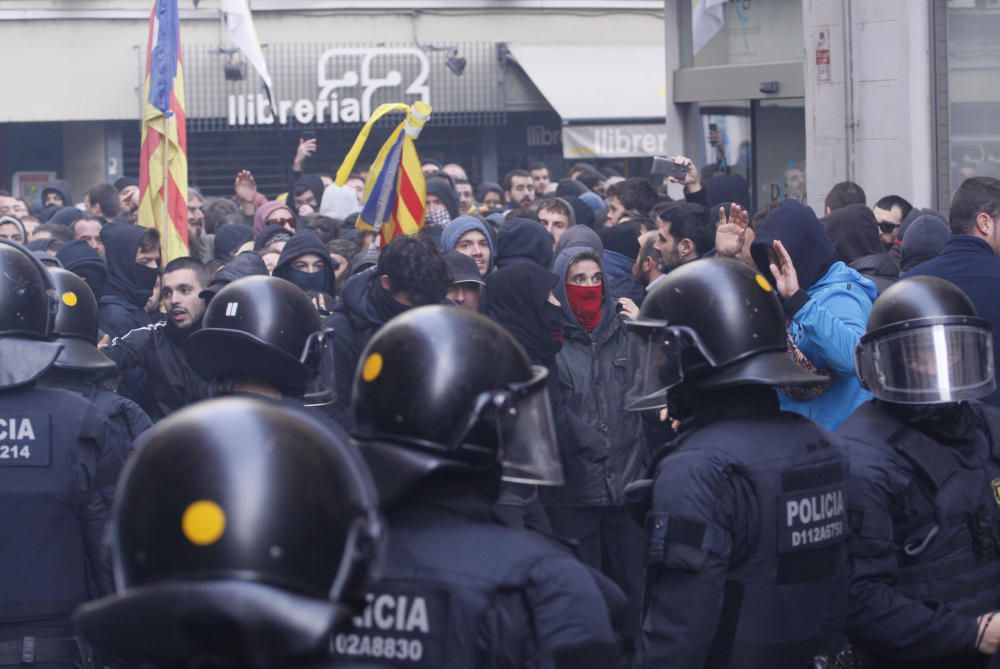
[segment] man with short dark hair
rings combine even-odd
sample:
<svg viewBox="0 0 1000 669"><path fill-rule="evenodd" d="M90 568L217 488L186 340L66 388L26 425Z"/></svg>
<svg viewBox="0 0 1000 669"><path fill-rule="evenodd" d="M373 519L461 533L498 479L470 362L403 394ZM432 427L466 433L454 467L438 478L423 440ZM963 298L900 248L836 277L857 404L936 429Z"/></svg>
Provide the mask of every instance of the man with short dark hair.
<svg viewBox="0 0 1000 669"><path fill-rule="evenodd" d="M354 275L347 281L341 297L327 323L337 333L334 339L334 353L335 369L340 370L336 375L336 400L332 407L332 414L342 426L347 427L348 410L352 401L351 373L355 368L365 346L378 329L393 317L413 307L444 302L451 281L448 267L442 254L432 240L416 236L401 236L391 241L380 253L376 266Z"/></svg>
<svg viewBox="0 0 1000 669"><path fill-rule="evenodd" d="M928 260L912 270L903 274L902 278L917 276L935 276L949 281L961 288L971 299L979 316L989 321L993 327L994 352L1000 351L1000 300L996 299L1000 291L1000 228L1000 180L990 177L974 177L964 181L953 196L949 216L952 236L937 257ZM983 402L1000 407L1000 390L994 390Z"/></svg>
<svg viewBox="0 0 1000 669"><path fill-rule="evenodd" d="M88 211L92 214L102 218L105 223L114 219L120 212L120 203L118 191L110 183L101 183L90 188L85 195L85 203Z"/></svg>
<svg viewBox="0 0 1000 669"><path fill-rule="evenodd" d="M664 274L662 270L662 256L657 246L660 240L660 233L656 231L651 231L643 234L639 237L640 249L633 272L637 279L642 282L645 287L645 292L649 292Z"/></svg>
<svg viewBox="0 0 1000 669"><path fill-rule="evenodd" d="M542 224L553 238L553 249L557 243L559 239L568 228L575 224L575 215L571 206L562 198L554 197L542 201L537 210L538 221Z"/></svg>
<svg viewBox="0 0 1000 669"><path fill-rule="evenodd" d="M148 392L133 392L136 400L154 421L191 403L211 396L211 386L199 377L188 364L183 349L186 338L199 329L206 305L200 294L207 286L208 274L204 265L193 258L183 257L172 260L163 270L161 298L168 320L134 329L121 336L115 337L103 353L115 362L120 374L132 369L144 370Z"/></svg>
<svg viewBox="0 0 1000 669"><path fill-rule="evenodd" d="M538 162L529 165L529 172L532 179L536 196L545 193L550 183L550 175L547 167L544 163Z"/></svg>
<svg viewBox="0 0 1000 669"><path fill-rule="evenodd" d="M829 215L832 211L848 205L858 203L867 205L866 196L865 192L858 184L848 181L844 181L834 185L827 195L825 201L825 215Z"/></svg>
<svg viewBox="0 0 1000 669"><path fill-rule="evenodd" d="M459 210L462 214L471 212L476 206L474 190L470 182L466 179L455 179L455 189L459 198Z"/></svg>
<svg viewBox="0 0 1000 669"><path fill-rule="evenodd" d="M616 183L607 189L606 196L608 207L607 219L604 225L611 226L616 225L624 212L631 210L635 210L641 213L647 213L653 208L657 201L657 193L646 178L632 177Z"/></svg>
<svg viewBox="0 0 1000 669"><path fill-rule="evenodd" d="M504 199L509 209L513 209L530 206L535 198L535 190L533 180L531 175L528 171L521 169L514 169L507 173L504 179Z"/></svg>
<svg viewBox="0 0 1000 669"><path fill-rule="evenodd" d="M676 202L657 205L654 210L659 236L654 246L661 256L660 271L666 273L675 268L704 256L714 248L716 231L716 224L704 206L688 202Z"/></svg>
<svg viewBox="0 0 1000 669"><path fill-rule="evenodd" d="M884 248L888 251L901 244L900 233L902 223L912 209L912 205L903 198L897 195L889 195L880 199L872 208L873 212L878 223L880 238Z"/></svg>
<svg viewBox="0 0 1000 669"><path fill-rule="evenodd" d="M87 215L72 223L69 227L72 234L72 239L82 239L103 257L105 256L105 250L104 245L101 239L101 232L103 225L99 217L92 215Z"/></svg>

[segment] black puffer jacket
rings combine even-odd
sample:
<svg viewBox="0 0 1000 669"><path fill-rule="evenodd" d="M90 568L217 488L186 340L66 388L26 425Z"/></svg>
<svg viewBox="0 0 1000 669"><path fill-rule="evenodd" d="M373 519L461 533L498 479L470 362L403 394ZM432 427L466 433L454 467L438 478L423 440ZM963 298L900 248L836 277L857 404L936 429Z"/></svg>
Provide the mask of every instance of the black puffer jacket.
<svg viewBox="0 0 1000 669"><path fill-rule="evenodd" d="M558 278L554 292L562 305L566 323L564 344L555 359L561 386L564 412L570 428L568 432L561 430L559 447L566 482L564 486L541 490L545 505L551 507L617 506L625 504L624 489L626 485L643 477L651 461L639 412L625 411L623 403L628 384L627 373L628 338L621 321L615 312L614 303L605 293L601 322L590 335L581 328L566 298L565 277L574 257L590 249L569 246L555 260L554 272Z"/></svg>
<svg viewBox="0 0 1000 669"><path fill-rule="evenodd" d="M156 421L177 410L195 402L213 396L215 391L210 384L199 376L189 365L183 351L183 340L200 327L200 321L185 331L181 331L170 323L162 321L153 325L134 329L122 336L114 338L104 353L115 362L120 373L133 369L144 369L148 392L135 398L152 420Z"/></svg>
<svg viewBox="0 0 1000 669"><path fill-rule="evenodd" d="M338 423L346 428L350 428L349 411L354 372L363 349L374 334L387 320L409 308L393 299L389 292L380 285L376 266L350 277L327 323L334 330L334 362L337 397L332 407L331 414Z"/></svg>

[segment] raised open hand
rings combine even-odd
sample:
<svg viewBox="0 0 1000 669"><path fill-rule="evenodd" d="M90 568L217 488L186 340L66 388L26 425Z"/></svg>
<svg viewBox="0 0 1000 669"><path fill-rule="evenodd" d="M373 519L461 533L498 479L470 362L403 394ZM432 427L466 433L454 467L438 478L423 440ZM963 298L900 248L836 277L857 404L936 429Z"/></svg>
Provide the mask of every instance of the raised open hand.
<svg viewBox="0 0 1000 669"><path fill-rule="evenodd" d="M718 211L719 221L716 233L716 251L718 256L734 258L740 255L744 248L749 222L749 214L743 210L740 205L733 204L728 218L724 207L720 207Z"/></svg>
<svg viewBox="0 0 1000 669"><path fill-rule="evenodd" d="M796 270L789 254L779 239L773 242L773 247L777 256L778 264L771 263L770 268L772 275L777 283L776 288L778 293L782 299L787 299L797 292L800 288Z"/></svg>
<svg viewBox="0 0 1000 669"><path fill-rule="evenodd" d="M257 186L251 171L243 169L236 176L234 184L234 189L237 196L241 201L248 203L253 203L257 193Z"/></svg>

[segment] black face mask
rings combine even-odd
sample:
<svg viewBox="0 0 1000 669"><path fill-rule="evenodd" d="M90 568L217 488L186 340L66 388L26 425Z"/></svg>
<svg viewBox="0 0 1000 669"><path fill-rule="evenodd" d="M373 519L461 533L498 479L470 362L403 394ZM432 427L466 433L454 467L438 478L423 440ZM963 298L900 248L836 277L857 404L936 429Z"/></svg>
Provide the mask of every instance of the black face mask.
<svg viewBox="0 0 1000 669"><path fill-rule="evenodd" d="M134 276L136 283L136 287L145 290L152 291L159 276L159 268L152 268L136 263L134 270Z"/></svg>
<svg viewBox="0 0 1000 669"><path fill-rule="evenodd" d="M313 292L318 293L326 291L326 277L323 271L311 273L292 268L285 270L288 280L306 292Z"/></svg>

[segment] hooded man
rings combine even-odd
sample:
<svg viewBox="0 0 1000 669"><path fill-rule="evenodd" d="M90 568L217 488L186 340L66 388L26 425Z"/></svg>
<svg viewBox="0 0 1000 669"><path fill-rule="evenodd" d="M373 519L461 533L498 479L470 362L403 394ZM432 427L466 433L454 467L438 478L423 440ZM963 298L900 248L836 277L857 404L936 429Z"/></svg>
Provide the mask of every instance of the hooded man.
<svg viewBox="0 0 1000 669"><path fill-rule="evenodd" d="M426 222L430 225L445 225L459 216L459 198L450 180L442 176L434 176L426 179Z"/></svg>
<svg viewBox="0 0 1000 669"><path fill-rule="evenodd" d="M866 328L867 319L878 293L875 284L836 258L836 250L813 211L796 200L785 200L765 218L758 228L751 252L755 265L778 292L788 319L787 328L795 360L805 368L830 377L830 384L807 390L791 387L781 389L779 396L782 409L803 415L833 431L861 404L871 398L870 394L861 387L855 375L854 350Z"/></svg>
<svg viewBox="0 0 1000 669"><path fill-rule="evenodd" d="M485 276L492 270L496 257L496 246L491 232L483 221L471 215L462 215L451 221L443 230L441 240L443 253L457 252L470 257L476 262L480 276Z"/></svg>
<svg viewBox="0 0 1000 669"><path fill-rule="evenodd" d="M553 256L553 244L552 237L539 222L530 219L510 218L503 224L498 235L496 267L504 267L519 262L532 262L546 268L551 265Z"/></svg>
<svg viewBox="0 0 1000 669"><path fill-rule="evenodd" d="M111 337L121 336L133 329L147 326L152 322L144 309L151 296L159 274L160 260L159 235L155 229L118 223L109 223L101 229L101 238L105 248L108 271L106 290L99 300L101 329Z"/></svg>
<svg viewBox="0 0 1000 669"><path fill-rule="evenodd" d="M643 531L626 509L624 487L643 476L651 461L640 415L624 410L624 397L629 384L624 366L628 355L628 335L615 309L616 303L608 293L606 276L599 253L583 245L568 245L556 258L553 271L557 278L553 294L561 306L565 327L563 344L555 358L563 398L562 409L568 429L560 431L559 442L565 485L540 490L555 535L579 542L581 559L616 582L625 592L631 604L625 625L626 633L636 633L641 595Z"/></svg>
<svg viewBox="0 0 1000 669"><path fill-rule="evenodd" d="M79 276L85 281L98 301L103 296L108 276L108 270L103 260L95 249L84 240L80 239L65 244L57 253L56 257L62 264L64 268Z"/></svg>
<svg viewBox="0 0 1000 669"><path fill-rule="evenodd" d="M578 246L588 248L599 254L603 254L604 248L600 237L594 230L589 227L581 225L571 227L566 233L564 233L557 242L554 249L554 257L558 258L562 251L572 246Z"/></svg>
<svg viewBox="0 0 1000 669"><path fill-rule="evenodd" d="M634 276L633 269L639 253L639 239L640 229L638 223L622 223L612 228L603 228L599 234L604 246L602 259L608 279L608 291L611 298L616 300L622 297L628 298L637 304L641 303L645 293L644 288Z"/></svg>
<svg viewBox="0 0 1000 669"><path fill-rule="evenodd" d="M64 180L55 180L45 185L40 194L40 198L43 209L53 205L61 207L72 205L71 191L68 182Z"/></svg>
<svg viewBox="0 0 1000 669"><path fill-rule="evenodd" d="M104 352L116 365L120 374L138 369L144 372L144 388L136 388L132 377L126 377L134 397L154 421L189 404L212 396L211 386L199 377L189 365L183 350L183 344L190 335L199 330L206 305L200 294L206 287L208 277L205 265L191 258L177 258L166 265L163 275L161 297L167 312L167 321L133 329L122 336L115 336Z"/></svg>
<svg viewBox="0 0 1000 669"><path fill-rule="evenodd" d="M921 214L911 221L907 229L907 233L901 244L901 270L905 272L910 270L922 263L938 256L951 236L951 232L948 223L935 212L927 214Z"/></svg>
<svg viewBox="0 0 1000 669"><path fill-rule="evenodd" d="M880 294L899 279L899 265L891 255L883 250L874 213L864 204L850 204L833 211L822 220L828 236L834 244L838 259L868 278L875 284Z"/></svg>
<svg viewBox="0 0 1000 669"><path fill-rule="evenodd" d="M296 181L286 199L286 203L294 208L295 213L300 216L318 211L323 197L324 187L321 177L317 175L309 174L302 176Z"/></svg>
<svg viewBox="0 0 1000 669"><path fill-rule="evenodd" d="M28 243L28 238L26 230L20 220L13 216L9 215L0 217L0 236L8 240L23 244Z"/></svg>
<svg viewBox="0 0 1000 669"><path fill-rule="evenodd" d="M317 236L309 231L300 231L286 242L272 275L289 281L305 292L314 294L323 293L331 297L335 295L336 271L339 265L331 258L326 248Z"/></svg>

